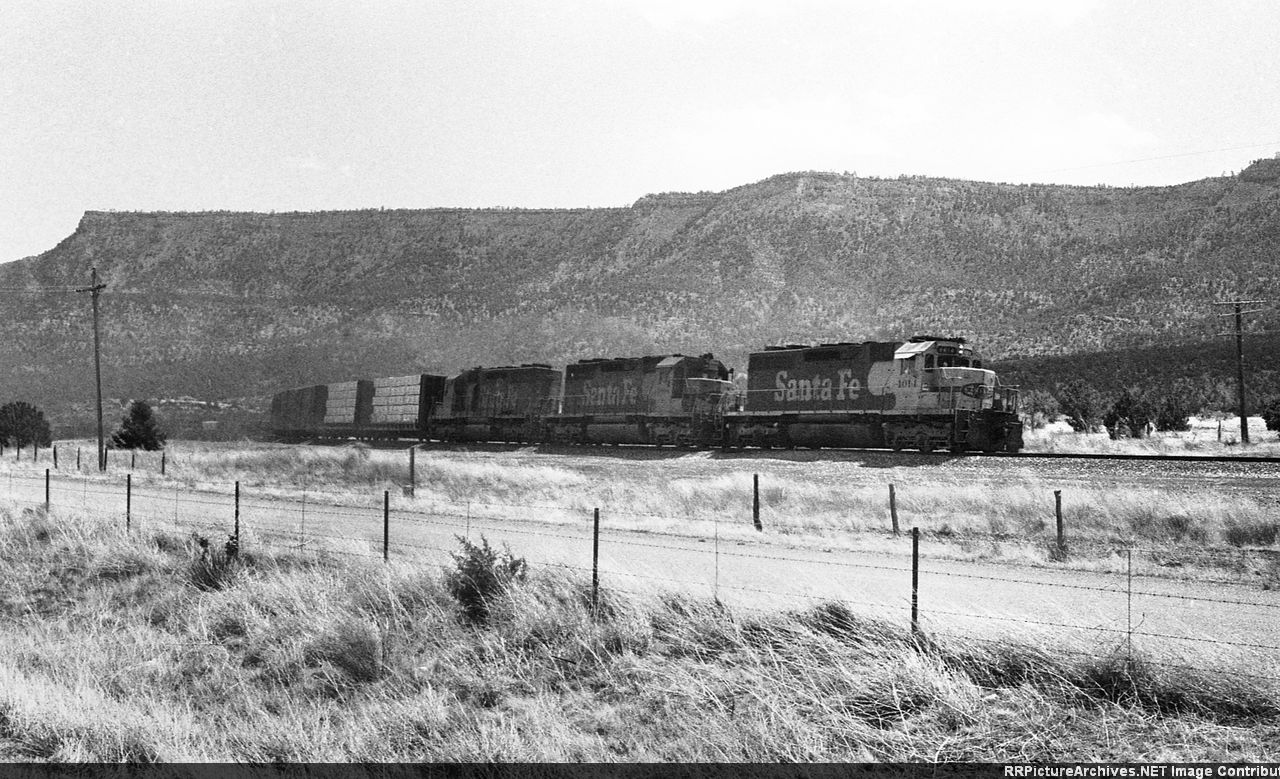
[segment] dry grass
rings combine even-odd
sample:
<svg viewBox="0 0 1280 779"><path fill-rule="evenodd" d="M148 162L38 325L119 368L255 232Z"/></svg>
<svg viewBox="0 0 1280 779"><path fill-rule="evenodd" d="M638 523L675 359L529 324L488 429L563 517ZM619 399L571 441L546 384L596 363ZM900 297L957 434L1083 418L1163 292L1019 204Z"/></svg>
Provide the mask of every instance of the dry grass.
<svg viewBox="0 0 1280 779"><path fill-rule="evenodd" d="M1190 418L1190 430L1178 432L1157 432L1143 438L1110 439L1107 433L1076 433L1064 422L1059 421L1037 430L1024 430L1025 447L1028 451L1078 453L1207 456L1280 457L1280 439L1275 431L1268 431L1261 417L1250 417L1248 424L1250 442L1248 446L1241 444L1239 417L1211 418Z"/></svg>
<svg viewBox="0 0 1280 779"><path fill-rule="evenodd" d="M769 534L792 544L867 550L888 549L887 484L896 483L901 526L918 526L930 538L931 555L1112 570L1123 564L1114 549L1132 543L1149 550L1147 556L1176 556L1179 564L1161 570L1184 577L1243 578L1280 585L1280 520L1255 494L1214 485L1180 488L1129 486L1122 490L1082 478L1066 484L1047 480L1030 469L1008 468L986 475L944 465L874 468L817 453L800 452L768 459L721 458L706 452L663 458L545 454L534 450L470 452L456 449L417 452L417 498L404 504L416 510L501 519L519 516L550 523L582 523L595 506L604 509L610 527L710 538L718 524L721 537L739 539L755 535L750 524L752 473L762 471L762 518ZM352 506L371 506L386 489L398 495L407 478L408 454L403 450L371 449L364 446L288 446L262 443L210 444L179 442L171 447L167 476L159 477L155 454L141 455L134 483L216 490L226 495L232 482L240 481L247 495L298 499ZM1064 560L1054 547L1053 490L1062 489L1071 553ZM0 470L33 472L30 462L2 461Z"/></svg>
<svg viewBox="0 0 1280 779"><path fill-rule="evenodd" d="M994 642L938 636L922 639L833 603L794 613L736 613L707 600L672 594L639 596L605 589L594 613L587 583L560 570L537 570L493 600L485 624L469 623L437 570L287 554L239 554L239 572L216 587L199 587L192 570L204 551L191 537L162 534L128 537L91 517L0 511L0 760L421 760L666 761L1057 760L1275 760L1280 758L1280 687L1233 668L1196 670L1126 661L1090 645L1067 646L1023 634ZM1280 668L1254 667L1248 673L1280 677Z"/></svg>

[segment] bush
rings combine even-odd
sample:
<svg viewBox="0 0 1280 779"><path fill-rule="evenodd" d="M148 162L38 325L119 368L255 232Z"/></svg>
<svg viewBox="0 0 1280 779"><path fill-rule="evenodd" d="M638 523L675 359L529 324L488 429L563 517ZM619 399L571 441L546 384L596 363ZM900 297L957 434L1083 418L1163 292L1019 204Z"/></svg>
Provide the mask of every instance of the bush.
<svg viewBox="0 0 1280 779"><path fill-rule="evenodd" d="M464 537L456 536L462 548L461 552L451 553L456 567L445 574L446 587L461 606L464 619L471 624L483 624L487 622L491 604L515 582L523 581L527 571L526 559L514 557L505 545L502 552L494 551L482 534L480 545L474 544Z"/></svg>
<svg viewBox="0 0 1280 779"><path fill-rule="evenodd" d="M1277 397L1265 405L1261 413L1268 430L1280 431L1280 397Z"/></svg>
<svg viewBox="0 0 1280 779"><path fill-rule="evenodd" d="M1025 394L1021 399L1020 408L1022 420L1025 426L1031 429L1038 429L1044 427L1061 413L1059 402L1049 393L1042 390L1034 390Z"/></svg>
<svg viewBox="0 0 1280 779"><path fill-rule="evenodd" d="M1058 386L1053 395L1068 423L1077 432L1095 432L1101 423L1104 401L1102 395L1093 386L1077 379Z"/></svg>
<svg viewBox="0 0 1280 779"><path fill-rule="evenodd" d="M1194 412L1191 403L1182 397L1166 397L1157 404L1154 422L1156 430L1162 432L1182 432L1190 429L1190 417Z"/></svg>
<svg viewBox="0 0 1280 779"><path fill-rule="evenodd" d="M1150 405L1135 391L1126 388L1103 417L1103 423L1112 439L1123 438L1140 438L1144 437L1155 416Z"/></svg>
<svg viewBox="0 0 1280 779"><path fill-rule="evenodd" d="M18 447L24 447L33 443L42 446L49 446L51 442L51 431L42 411L28 403L21 401L14 401L0 407L0 442L9 442Z"/></svg>
<svg viewBox="0 0 1280 779"><path fill-rule="evenodd" d="M157 424L150 406L144 401L138 400L131 403L126 416L122 418L120 426L111 439L112 446L122 449L140 449L151 451L163 449L166 437Z"/></svg>

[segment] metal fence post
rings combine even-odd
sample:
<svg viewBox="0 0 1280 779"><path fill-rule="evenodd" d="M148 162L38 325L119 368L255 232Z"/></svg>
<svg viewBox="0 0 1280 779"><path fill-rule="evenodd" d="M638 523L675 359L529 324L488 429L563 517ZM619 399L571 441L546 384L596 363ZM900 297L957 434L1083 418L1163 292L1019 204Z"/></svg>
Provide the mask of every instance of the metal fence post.
<svg viewBox="0 0 1280 779"><path fill-rule="evenodd" d="M47 513L50 508L50 471L47 467L45 470L45 509Z"/></svg>
<svg viewBox="0 0 1280 779"><path fill-rule="evenodd" d="M131 451L130 470L136 469L136 449L135 451Z"/></svg>
<svg viewBox="0 0 1280 779"><path fill-rule="evenodd" d="M54 469L58 469L58 454L57 447L55 444L52 448L53 465Z"/></svg>
<svg viewBox="0 0 1280 779"><path fill-rule="evenodd" d="M895 536L900 534L899 522L896 504L896 498L895 485L891 483L889 486L889 504L892 526L892 531Z"/></svg>
<svg viewBox="0 0 1280 779"><path fill-rule="evenodd" d="M76 463L76 468L78 472L81 467L81 449L77 446Z"/></svg>
<svg viewBox="0 0 1280 779"><path fill-rule="evenodd" d="M238 480L235 482L234 505L234 531L233 535L238 549L240 536L240 486Z"/></svg>
<svg viewBox="0 0 1280 779"><path fill-rule="evenodd" d="M753 523L757 531L762 531L763 528L760 516L759 474L753 474Z"/></svg>
<svg viewBox="0 0 1280 779"><path fill-rule="evenodd" d="M166 471L167 452L162 451L162 457L161 461L160 470L161 475L165 475Z"/></svg>
<svg viewBox="0 0 1280 779"><path fill-rule="evenodd" d="M912 531L912 585L911 608L911 629L913 634L917 634L919 630L918 616L919 558L919 532L918 527L913 526Z"/></svg>
<svg viewBox="0 0 1280 779"><path fill-rule="evenodd" d="M412 497L416 494L416 472L415 457L416 447L411 446L409 450L409 496Z"/></svg>
<svg viewBox="0 0 1280 779"><path fill-rule="evenodd" d="M597 614L598 604L598 560L599 538L600 510L597 506L594 510L593 533L592 585L592 607L593 615Z"/></svg>
<svg viewBox="0 0 1280 779"><path fill-rule="evenodd" d="M384 490L383 523L383 554L384 562L389 561L389 490Z"/></svg>
<svg viewBox="0 0 1280 779"><path fill-rule="evenodd" d="M126 533L128 534L131 530L131 474L126 474Z"/></svg>

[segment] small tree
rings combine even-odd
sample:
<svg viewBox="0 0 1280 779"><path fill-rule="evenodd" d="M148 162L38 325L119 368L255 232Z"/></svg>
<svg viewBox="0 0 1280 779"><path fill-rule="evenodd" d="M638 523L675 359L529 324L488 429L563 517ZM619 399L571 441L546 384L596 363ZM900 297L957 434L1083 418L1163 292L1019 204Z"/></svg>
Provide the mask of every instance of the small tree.
<svg viewBox="0 0 1280 779"><path fill-rule="evenodd" d="M51 431L42 411L28 403L21 401L13 401L0 407L0 442L7 442L18 447L23 447L33 443L40 446L47 446L51 444Z"/></svg>
<svg viewBox="0 0 1280 779"><path fill-rule="evenodd" d="M1023 423L1030 429L1040 429L1056 418L1062 412L1059 404L1052 394L1042 390L1034 390L1023 395L1019 406Z"/></svg>
<svg viewBox="0 0 1280 779"><path fill-rule="evenodd" d="M1150 405L1136 392L1126 388L1104 416L1103 422L1111 438L1140 438L1145 436L1148 426L1155 416Z"/></svg>
<svg viewBox="0 0 1280 779"><path fill-rule="evenodd" d="M151 451L163 449L166 437L157 424L150 406L144 401L138 400L131 403L127 413L122 419L120 426L110 439L114 447L124 449L141 449Z"/></svg>
<svg viewBox="0 0 1280 779"><path fill-rule="evenodd" d="M1091 385L1078 378L1057 387L1054 396L1069 425L1077 432L1096 432L1102 420L1104 401L1102 395Z"/></svg>
<svg viewBox="0 0 1280 779"><path fill-rule="evenodd" d="M1280 397L1276 397L1266 404L1262 410L1261 415L1265 423L1267 430L1280 431Z"/></svg>
<svg viewBox="0 0 1280 779"><path fill-rule="evenodd" d="M1189 418L1194 411L1190 402L1182 396L1167 396L1156 405L1154 422L1156 430L1162 432L1178 432L1190 430Z"/></svg>

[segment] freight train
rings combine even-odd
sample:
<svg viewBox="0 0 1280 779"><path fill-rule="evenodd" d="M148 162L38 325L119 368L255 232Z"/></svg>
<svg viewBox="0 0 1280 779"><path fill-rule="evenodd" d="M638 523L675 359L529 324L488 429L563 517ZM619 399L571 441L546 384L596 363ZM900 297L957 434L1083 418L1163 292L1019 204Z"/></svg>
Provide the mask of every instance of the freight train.
<svg viewBox="0 0 1280 779"><path fill-rule="evenodd" d="M272 432L282 440L335 439L393 439L480 442L665 445L686 447L869 448L997 452L1017 452L1023 447L1017 388L1003 386L963 338L922 336L907 341L778 346L750 354L745 380L710 354L583 359L560 370L545 364L470 369L454 376L423 374L312 386L279 392L271 400Z"/></svg>

